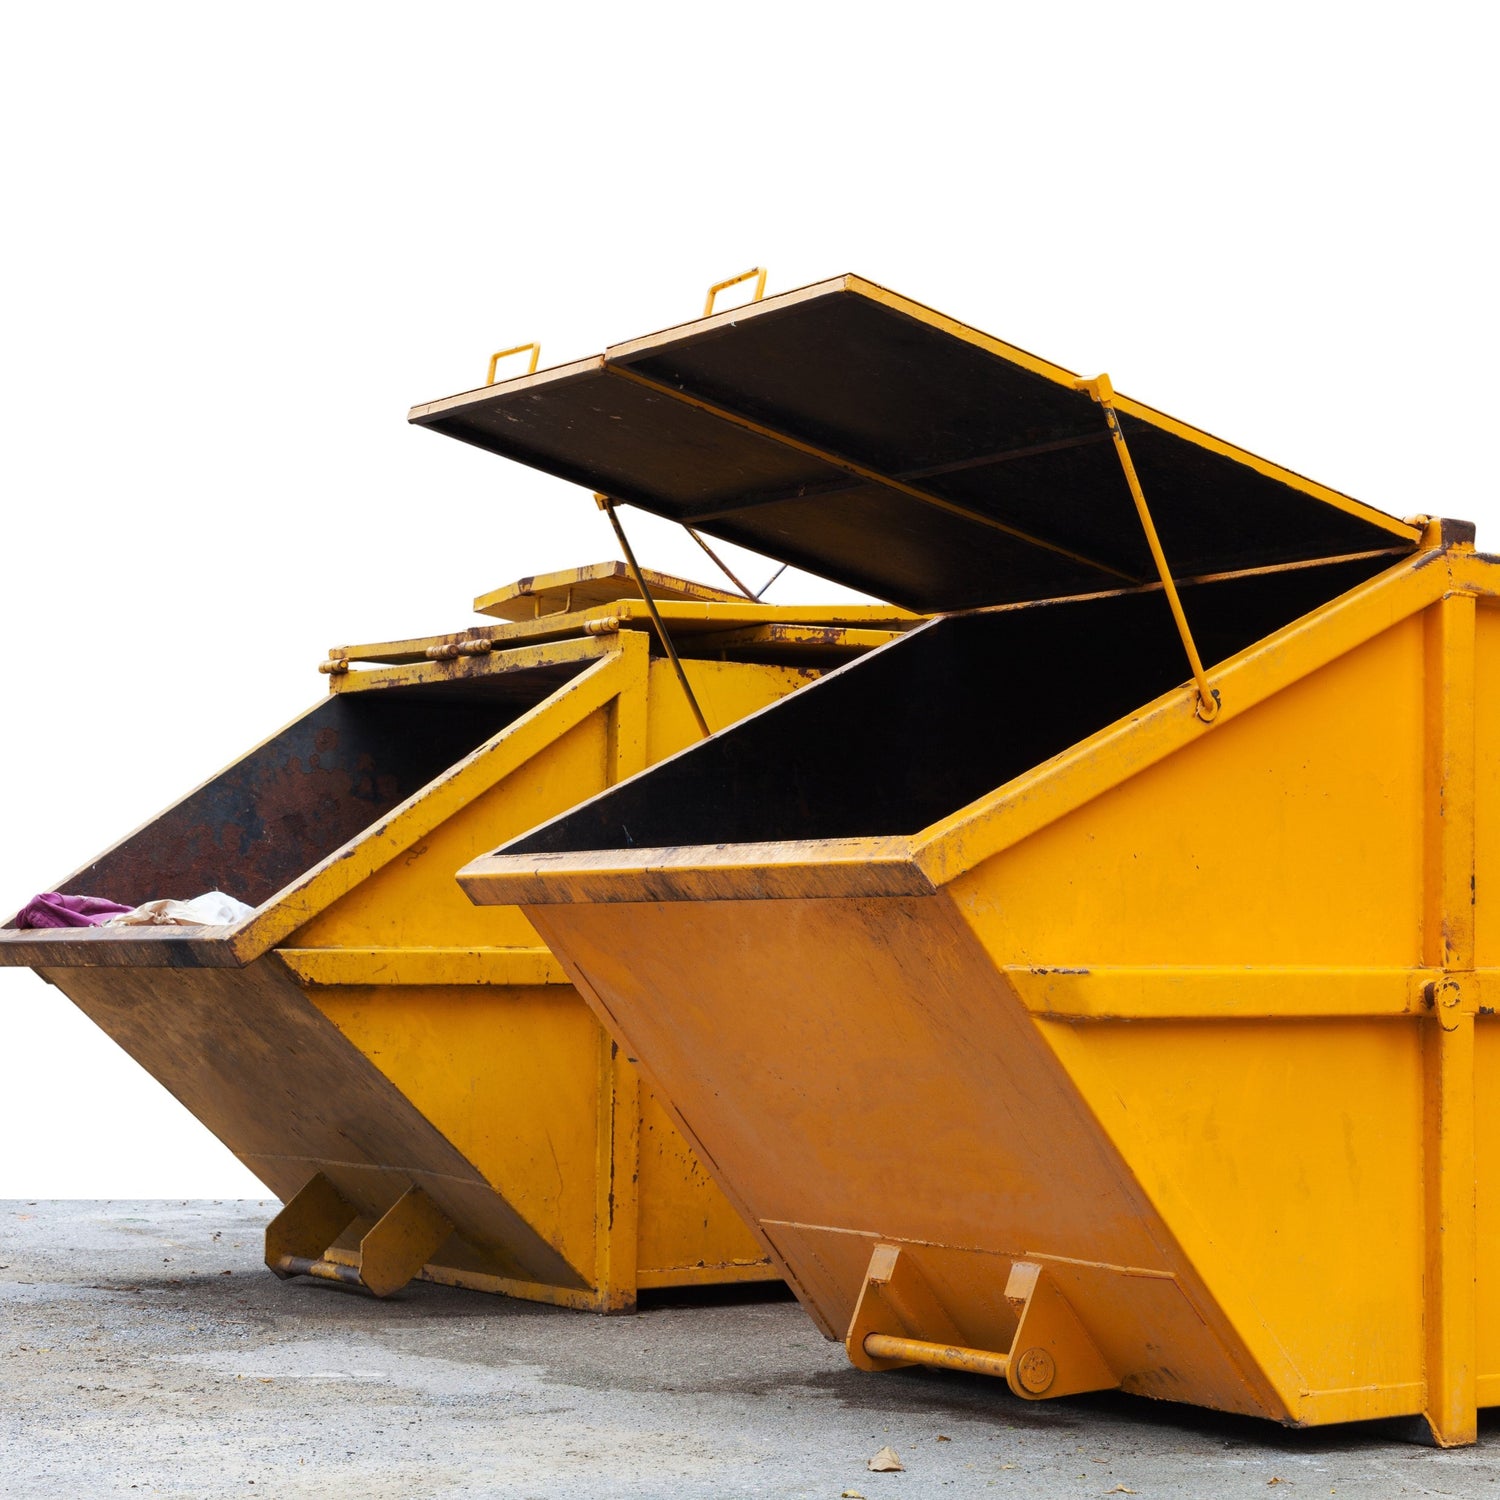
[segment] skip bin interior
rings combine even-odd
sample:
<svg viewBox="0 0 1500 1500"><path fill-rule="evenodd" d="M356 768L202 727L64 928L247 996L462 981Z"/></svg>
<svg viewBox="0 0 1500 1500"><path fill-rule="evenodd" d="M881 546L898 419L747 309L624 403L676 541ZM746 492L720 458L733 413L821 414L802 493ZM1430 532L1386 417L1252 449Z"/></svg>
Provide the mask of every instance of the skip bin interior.
<svg viewBox="0 0 1500 1500"><path fill-rule="evenodd" d="M451 697L441 689L329 698L65 881L59 888L135 905L164 896L183 899L217 888L255 907L355 837L546 696L556 685L550 676L544 681L528 680L487 697Z"/></svg>
<svg viewBox="0 0 1500 1500"><path fill-rule="evenodd" d="M1181 643L1162 592L1149 590L943 617L504 847L507 855L914 834L1184 682L1186 668ZM1371 577L1389 560L1368 558L1199 584L1184 590L1184 601L1205 661L1219 662Z"/></svg>

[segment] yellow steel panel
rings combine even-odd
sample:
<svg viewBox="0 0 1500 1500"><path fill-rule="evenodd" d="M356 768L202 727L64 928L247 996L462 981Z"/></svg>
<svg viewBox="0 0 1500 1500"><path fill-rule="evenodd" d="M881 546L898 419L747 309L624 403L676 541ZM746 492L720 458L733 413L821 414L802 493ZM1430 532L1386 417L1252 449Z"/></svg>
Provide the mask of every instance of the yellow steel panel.
<svg viewBox="0 0 1500 1500"><path fill-rule="evenodd" d="M461 865L604 788L608 781L609 723L602 707L578 725L557 736L517 768L426 834L420 841L328 907L294 935L290 943L297 948L337 947L538 946L534 931L515 908L478 910L467 900L452 876Z"/></svg>
<svg viewBox="0 0 1500 1500"><path fill-rule="evenodd" d="M1476 1180L1476 1240L1483 1249L1485 1267L1492 1261L1492 1247L1500 1244L1500 1111L1486 1106L1476 1111L1475 1130ZM1477 1383L1493 1387L1488 1401L1481 1390L1480 1405L1500 1404L1500 1279L1484 1270L1476 1280L1476 1352ZM1500 1099L1500 1024L1491 1015L1481 1015L1476 1022L1474 1041L1475 1093L1480 1100Z"/></svg>
<svg viewBox="0 0 1500 1500"><path fill-rule="evenodd" d="M1196 693L1190 685L1164 696L928 828L911 840L913 852L934 886L949 882L999 852L1207 735L1223 736L1238 714L1290 688L1434 603L1448 587L1446 568L1408 562L1396 566L1215 667L1214 678L1223 700L1219 716L1208 726L1196 717Z"/></svg>
<svg viewBox="0 0 1500 1500"><path fill-rule="evenodd" d="M1421 962L1427 623L1415 615L1048 826L955 884L955 895L996 957L1087 971L1095 965L1235 965L1266 997L1265 966L1389 964L1397 975ZM1363 1024L1353 1021L1239 1021L1232 1046L1205 1047L1198 1025L1177 1023L1045 1027L1044 1034L1116 1146L1295 1413L1303 1400L1363 1384L1408 1390L1424 1381L1423 1321L1409 1288L1423 1276L1422 1039L1416 1027ZM1381 1329L1379 1345L1351 1372L1347 1336L1321 1314L1331 1283L1341 1283L1359 1325ZM1409 983L1391 987L1390 1010L1407 1011ZM1371 1224L1380 1224L1381 1256L1366 1255Z"/></svg>
<svg viewBox="0 0 1500 1500"><path fill-rule="evenodd" d="M623 755L617 775L627 775L696 741L698 730L668 663L658 658L650 661L649 714L642 705L627 734L642 742L622 750L617 742L618 699L554 738L396 860L391 861L300 929L290 941L298 948L343 947L536 946L536 933L515 908L475 908L457 884L453 874L469 861L571 807L615 780L613 756ZM733 663L691 662L684 663L706 713L714 723L728 724L796 689L817 675L800 668ZM632 638L629 648L645 659L646 641Z"/></svg>
<svg viewBox="0 0 1500 1500"><path fill-rule="evenodd" d="M626 565L617 560L540 575L529 576L474 598L474 612L512 621L533 619L552 614L565 614L639 596ZM671 599L730 601L741 597L725 589L648 569L642 571L648 586L658 600Z"/></svg>
<svg viewBox="0 0 1500 1500"><path fill-rule="evenodd" d="M640 1218L638 1250L639 1271L644 1283L689 1284L700 1276L704 1281L717 1279L715 1271L757 1279L766 1276L764 1251L739 1215L732 1208L651 1090L643 1086L640 1091L640 1123L638 1153L639 1190L643 1211Z"/></svg>
<svg viewBox="0 0 1500 1500"><path fill-rule="evenodd" d="M1424 1365L1422 1306L1412 1293L1423 1277L1421 1033L1415 1024L1300 1020L1237 1022L1206 1048L1203 1028L1196 1022L1143 1022L1045 1027L1043 1032L1111 1144L1118 1150L1185 1254L1234 1317L1236 1327L1263 1367L1279 1374L1280 1395L1295 1415L1303 1394L1362 1386L1421 1386ZM1355 1349L1347 1335L1350 1324L1375 1334ZM1328 1316L1331 1287L1339 1287L1337 1317Z"/></svg>
<svg viewBox="0 0 1500 1500"><path fill-rule="evenodd" d="M749 671L738 663L683 660L683 668L711 728L723 728L817 678L818 672L803 668L760 665ZM700 737L692 713L667 661L656 657L650 664L651 709L646 742L646 760L652 764L694 742Z"/></svg>
<svg viewBox="0 0 1500 1500"><path fill-rule="evenodd" d="M599 1026L570 988L379 987L341 986L312 988L308 994L319 1009L484 1176L526 1221L582 1275L592 1278L594 1255L594 1146L598 1080L594 1062Z"/></svg>
<svg viewBox="0 0 1500 1500"><path fill-rule="evenodd" d="M567 983L561 963L544 947L506 948L417 948L350 948L277 949L279 957L303 983L315 985L341 984L395 986L463 984L532 986Z"/></svg>
<svg viewBox="0 0 1500 1500"><path fill-rule="evenodd" d="M1000 962L1041 966L1196 964L1412 966L1420 962L1422 835L1423 626L1419 617L1400 623L1365 645L1127 779L955 883L953 889Z"/></svg>
<svg viewBox="0 0 1500 1500"><path fill-rule="evenodd" d="M285 888L250 919L230 943L235 960L246 963L281 942L345 894L413 848L455 814L611 699L625 687L632 663L625 652L617 649L598 661L395 810L349 848L337 850Z"/></svg>

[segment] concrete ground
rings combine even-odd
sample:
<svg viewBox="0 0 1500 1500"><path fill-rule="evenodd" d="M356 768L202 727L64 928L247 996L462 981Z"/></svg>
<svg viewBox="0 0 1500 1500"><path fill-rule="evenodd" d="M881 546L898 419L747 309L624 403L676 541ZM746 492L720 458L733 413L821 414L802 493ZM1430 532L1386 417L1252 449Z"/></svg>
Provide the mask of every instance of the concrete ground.
<svg viewBox="0 0 1500 1500"><path fill-rule="evenodd" d="M418 1284L385 1304L334 1284L276 1281L259 1263L260 1232L273 1203L26 1202L0 1202L0 1494L9 1497L183 1496L518 1497L838 1497L850 1491L874 1500L934 1495L1183 1497L1500 1496L1500 1422L1485 1424L1478 1448L1446 1453L1404 1443L1388 1426L1301 1432L1113 1395L1029 1405L990 1380L932 1372L862 1375L818 1335L793 1301L766 1299L659 1305L633 1318L606 1319ZM869 1473L865 1461L885 1444L896 1448L905 1472Z"/></svg>

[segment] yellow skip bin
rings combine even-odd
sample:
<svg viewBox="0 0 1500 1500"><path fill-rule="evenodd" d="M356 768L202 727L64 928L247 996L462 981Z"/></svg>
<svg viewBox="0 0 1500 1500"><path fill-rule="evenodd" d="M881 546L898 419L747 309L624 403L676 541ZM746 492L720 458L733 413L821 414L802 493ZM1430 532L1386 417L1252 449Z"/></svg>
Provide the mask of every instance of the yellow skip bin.
<svg viewBox="0 0 1500 1500"><path fill-rule="evenodd" d="M350 1281L387 1295L414 1276L606 1312L633 1309L638 1289L761 1279L778 1274L629 1061L603 1032L526 919L514 910L476 912L452 879L465 860L689 744L700 734L678 677L655 647L645 602L616 563L514 583L475 602L494 622L448 635L339 648L323 663L331 693L320 704L63 883L62 889L134 904L223 888L255 908L231 928L0 929L0 963L37 968L166 1086L287 1204L267 1230L267 1262L277 1273ZM646 574L700 709L716 728L762 708L912 623L892 607L778 608L659 574Z"/></svg>
<svg viewBox="0 0 1500 1500"><path fill-rule="evenodd" d="M660 1094L822 1328L869 1371L916 1363L989 1373L1027 1400L1111 1387L1304 1425L1419 1414L1441 1444L1472 1442L1478 1407L1500 1404L1500 1283L1485 1269L1500 1241L1500 915L1500 696L1500 562L1477 553L1463 522L1395 519L864 281L847 276L618 348L530 397L496 449L533 462L572 402L617 403L634 441L590 454L621 494L692 520L661 462L685 426L699 435L699 461L728 477L697 524L939 618L467 866L460 879L477 902L517 903ZM442 421L478 422L460 403Z"/></svg>

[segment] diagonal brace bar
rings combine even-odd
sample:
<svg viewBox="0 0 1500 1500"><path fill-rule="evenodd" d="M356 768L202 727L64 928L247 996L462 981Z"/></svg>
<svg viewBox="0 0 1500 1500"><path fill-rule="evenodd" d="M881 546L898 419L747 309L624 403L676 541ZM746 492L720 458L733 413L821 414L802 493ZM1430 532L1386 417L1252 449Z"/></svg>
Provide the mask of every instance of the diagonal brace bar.
<svg viewBox="0 0 1500 1500"><path fill-rule="evenodd" d="M631 546L616 512L614 499L604 494L595 492L596 505L606 513L622 549L633 580L641 594L660 640L703 737L708 738L712 733L689 682L673 642L660 615L654 598L642 575Z"/></svg>
<svg viewBox="0 0 1500 1500"><path fill-rule="evenodd" d="M1196 683L1199 701L1197 715L1203 722L1211 722L1217 717L1220 707L1219 699L1210 686L1164 553L1113 404L1113 388L1108 376L1103 374L1093 379L1079 379L1074 382L1075 388L1086 393L1102 407L1109 430Z"/></svg>

